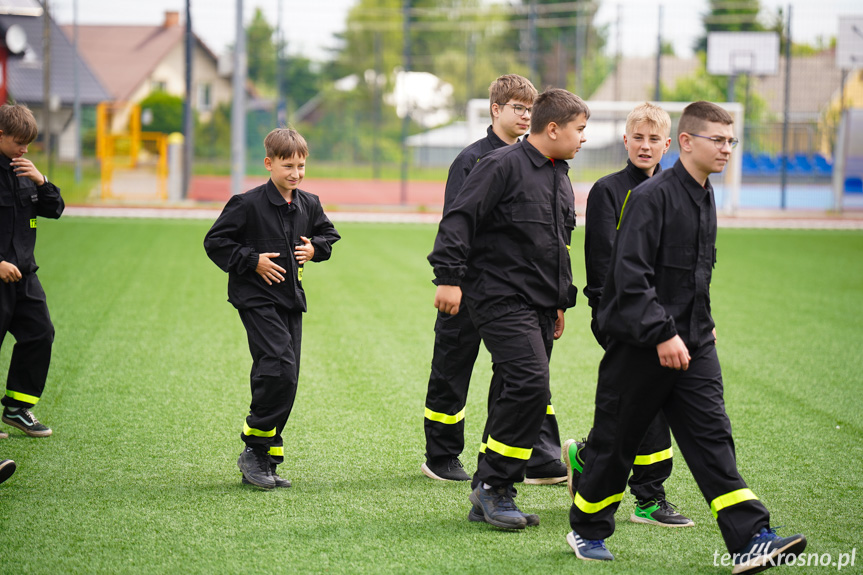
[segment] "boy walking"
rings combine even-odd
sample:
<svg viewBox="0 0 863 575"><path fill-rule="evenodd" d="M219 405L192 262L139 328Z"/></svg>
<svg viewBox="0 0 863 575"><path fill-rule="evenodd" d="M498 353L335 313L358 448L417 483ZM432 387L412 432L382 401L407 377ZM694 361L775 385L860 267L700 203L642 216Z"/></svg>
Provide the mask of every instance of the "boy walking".
<svg viewBox="0 0 863 575"><path fill-rule="evenodd" d="M622 209L631 190L661 170L659 162L670 145L671 118L663 109L650 103L637 106L628 116L623 142L628 154L627 166L622 170L599 179L592 188L587 199L584 246L587 284L584 289L592 314L591 327L598 343L606 349L606 338L597 325L596 314L611 259L612 249ZM661 409L649 426L634 461L633 474L629 481L630 490L636 499L635 509L629 520L636 523L675 527L693 526L694 522L676 511L666 498L663 485L672 472L672 450L670 430ZM570 497L574 497L574 486L581 468L578 451L584 447L583 443L567 440L562 457L569 460L567 465L570 489Z"/></svg>
<svg viewBox="0 0 863 575"><path fill-rule="evenodd" d="M37 124L30 110L23 105L0 105L0 282L0 346L8 332L15 338L4 395L0 401L3 406L2 421L32 437L48 437L53 431L37 420L30 410L41 398L46 383L55 331L48 310L45 293L36 274L38 267L34 258L38 217L58 219L65 208L59 189L47 180L30 160L24 157L30 144L37 136ZM7 437L6 432L0 432L0 437Z"/></svg>
<svg viewBox="0 0 863 575"><path fill-rule="evenodd" d="M435 341L425 407L424 427L426 440L426 460L421 467L422 473L433 479L449 481L466 481L471 478L464 470L459 457L464 448L464 428L465 408L470 380L480 347L480 336L468 313L451 315L438 311L435 326ZM451 164L445 189L444 214L452 206L466 178L482 156L496 149L516 143L529 129L532 107L538 93L532 83L522 76L512 74L499 77L489 86L491 125L487 130L487 136L466 147ZM561 450L558 427L551 404L549 404L539 439L528 462L525 483L550 484L562 482L566 477L566 470L558 456Z"/></svg>
<svg viewBox="0 0 863 575"><path fill-rule="evenodd" d="M645 433L658 411L663 411L689 467L719 525L726 546L734 557L733 573L760 572L779 560L788 561L805 548L806 540L802 535L780 538L770 526L769 513L741 477L737 469L730 423L724 407L722 381L710 311L709 287L715 259L716 213L713 191L708 176L723 170L737 141L733 136L731 116L716 104L696 101L685 108L678 126L680 157L676 164L635 188L624 207L597 316L600 331L608 336L605 355L600 365L593 432L584 452L584 468L570 512L571 531L566 540L581 560L613 560L603 541L614 532L614 513L624 494L626 481Z"/></svg>
<svg viewBox="0 0 863 575"><path fill-rule="evenodd" d="M306 300L302 285L303 267L306 262L327 260L340 236L324 212L318 197L298 188L304 177L308 147L302 136L293 129L275 129L264 140L266 151L265 166L272 176L267 183L243 194L232 197L205 237L204 246L209 257L224 271L228 272L228 299L237 309L246 331L253 362L251 373L251 404L241 435L245 448L237 461L245 482L266 489L291 486L290 481L279 476L275 468L285 460L282 433L292 409L297 390L302 332L302 313L306 311Z"/></svg>
<svg viewBox="0 0 863 575"><path fill-rule="evenodd" d="M513 484L522 480L549 405L549 361L553 340L563 335L565 309L574 306L577 289L573 286L569 250L571 233L575 225L574 198L566 161L574 157L585 140L583 133L590 113L585 103L575 95L560 89L550 89L537 96L533 109L530 138L488 153L469 174L462 189L440 223L433 252L427 257L435 272L435 308L452 316L467 311L492 357L494 373L490 387L488 416L483 438L485 455L479 462L470 499L472 503L471 519L480 519L500 528L519 529L538 524L538 516L524 514L515 506Z"/></svg>

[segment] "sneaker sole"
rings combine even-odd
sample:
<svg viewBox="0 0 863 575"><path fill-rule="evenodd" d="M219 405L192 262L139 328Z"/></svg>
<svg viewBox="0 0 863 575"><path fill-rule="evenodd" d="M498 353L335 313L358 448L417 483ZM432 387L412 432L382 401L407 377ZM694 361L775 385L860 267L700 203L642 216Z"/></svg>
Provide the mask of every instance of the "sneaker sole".
<svg viewBox="0 0 863 575"><path fill-rule="evenodd" d="M238 467L242 474L242 479L248 484L262 489L271 490L275 487L275 481L271 484L263 484L257 483L251 480L244 472L238 461Z"/></svg>
<svg viewBox="0 0 863 575"><path fill-rule="evenodd" d="M16 469L16 463L12 460L7 460L4 462L0 463L0 483L2 483L6 480L13 475Z"/></svg>
<svg viewBox="0 0 863 575"><path fill-rule="evenodd" d="M563 445L561 453L562 460L564 461L567 471L567 477L566 477L568 492L569 490L570 499L574 500L575 491L574 484L574 472L569 454L569 447L577 442L575 439L569 439Z"/></svg>
<svg viewBox="0 0 863 575"><path fill-rule="evenodd" d="M253 483L248 480L245 475L243 475L241 481L242 484L247 485L251 485L255 487L260 487L258 488L269 490L273 488L266 488L259 485ZM274 484L274 488L289 488L292 486L290 482L286 485L281 485L278 483Z"/></svg>
<svg viewBox="0 0 863 575"><path fill-rule="evenodd" d="M525 523L516 524L512 524L498 521L490 518L483 512L483 521L491 525L502 529L513 530L521 530L525 529L527 522L526 518L523 518ZM478 500L475 500L475 497L472 492L469 498L472 504L481 508ZM470 512L469 517L470 519Z"/></svg>
<svg viewBox="0 0 863 575"><path fill-rule="evenodd" d="M606 561L606 560L591 558L581 555L578 550L578 546L571 530L566 536L567 543L568 543L578 558L582 560L589 561Z"/></svg>
<svg viewBox="0 0 863 575"><path fill-rule="evenodd" d="M805 536L801 536L800 538L783 547L776 550L769 555L755 558L754 562L742 565L738 565L733 568L732 573L734 575L742 573L751 574L759 573L773 567L780 565L780 563L773 563L771 560L779 554L784 554L785 562L790 562L794 558L805 550L807 543Z"/></svg>
<svg viewBox="0 0 863 575"><path fill-rule="evenodd" d="M6 424L16 428L22 431L27 435L31 437L46 437L51 436L53 432L51 428L43 431L33 431L28 428L24 425L16 421L3 416L1 421Z"/></svg>
<svg viewBox="0 0 863 575"><path fill-rule="evenodd" d="M562 483L567 481L567 476L560 476L562 477L538 478L525 478L523 483L529 485L554 485Z"/></svg>
<svg viewBox="0 0 863 575"><path fill-rule="evenodd" d="M464 481L470 481L470 477L466 477L462 479L452 479L441 477L436 474L428 467L426 463L421 464L421 470L423 474L432 479L442 481L451 481L455 482Z"/></svg>
<svg viewBox="0 0 863 575"><path fill-rule="evenodd" d="M661 522L650 519L648 519L632 514L629 518L631 522L639 524L652 525L663 527L669 527L673 528L684 527L690 527L695 526L694 521L690 520L686 523L674 524Z"/></svg>
<svg viewBox="0 0 863 575"><path fill-rule="evenodd" d="M9 437L9 434L6 432L0 431L0 439L4 439Z"/></svg>
<svg viewBox="0 0 863 575"><path fill-rule="evenodd" d="M472 507L468 515L468 520L472 522L485 522L485 515L481 513L477 513L475 507ZM539 516L534 514L524 514L525 518L527 522L527 526L538 526L540 522Z"/></svg>

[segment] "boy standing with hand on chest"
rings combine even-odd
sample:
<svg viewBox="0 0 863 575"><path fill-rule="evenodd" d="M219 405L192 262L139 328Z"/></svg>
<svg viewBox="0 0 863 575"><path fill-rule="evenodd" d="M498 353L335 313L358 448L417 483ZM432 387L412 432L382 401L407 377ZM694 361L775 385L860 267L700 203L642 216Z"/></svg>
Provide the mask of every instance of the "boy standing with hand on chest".
<svg viewBox="0 0 863 575"><path fill-rule="evenodd" d="M308 147L302 136L293 129L275 129L264 140L266 151L265 165L272 178L264 185L231 198L205 238L204 245L208 255L221 269L229 273L228 290L229 300L237 309L247 333L253 364L251 375L252 402L240 436L246 446L238 461L244 482L268 489L275 487L290 487L291 483L276 473L276 468L284 459L282 433L292 409L297 390L302 332L302 313L306 311L306 300L302 285L303 265L309 261L329 260L333 244L341 238L324 212L318 197L298 188L304 177Z"/></svg>
<svg viewBox="0 0 863 575"><path fill-rule="evenodd" d="M47 180L29 159L25 158L29 144L37 137L37 124L30 110L25 105L0 105L0 282L0 345L8 331L16 340L10 363L5 394L1 401L3 406L2 422L21 430L30 437L44 437L52 435L52 430L38 421L29 410L41 399L47 379L55 331L48 310L45 293L36 274L38 267L34 258L38 217L58 219L66 207L59 189ZM0 432L0 437L7 437L6 432Z"/></svg>

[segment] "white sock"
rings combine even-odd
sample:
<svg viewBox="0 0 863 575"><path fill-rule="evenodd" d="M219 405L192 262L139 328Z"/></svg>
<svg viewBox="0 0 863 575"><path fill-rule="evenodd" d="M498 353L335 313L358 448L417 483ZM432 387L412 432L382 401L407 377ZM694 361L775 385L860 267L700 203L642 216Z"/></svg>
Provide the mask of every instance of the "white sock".
<svg viewBox="0 0 863 575"><path fill-rule="evenodd" d="M492 486L484 482L483 481L482 488L486 490L491 490L492 488Z"/></svg>

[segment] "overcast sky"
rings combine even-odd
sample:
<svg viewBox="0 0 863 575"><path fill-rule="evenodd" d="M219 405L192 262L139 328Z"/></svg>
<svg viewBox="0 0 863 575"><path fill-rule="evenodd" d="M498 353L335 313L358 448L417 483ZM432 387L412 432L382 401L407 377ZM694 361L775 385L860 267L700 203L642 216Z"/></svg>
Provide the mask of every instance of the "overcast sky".
<svg viewBox="0 0 863 575"><path fill-rule="evenodd" d="M707 11L708 0L601 0L597 22L611 24L609 44L613 50L617 45L616 23L619 5L622 18L620 42L626 55L654 55L657 36L659 5L664 7L663 36L673 43L678 55L688 55L694 41L702 32L701 15ZM282 22L289 52L303 54L314 60L326 59L327 49L337 45L332 34L344 30L348 10L357 0L244 0L244 21L248 23L257 6L262 8L269 21L275 25L280 3L282 7ZM761 0L761 5L774 13L777 6L792 6L792 34L795 41L813 43L818 35L828 38L837 34L839 15L863 15L863 2L859 0L796 0L790 3L777 0ZM185 13L185 0L77 0L79 22L83 24L160 24L167 9ZM193 28L215 53L220 53L235 40L236 0L191 0ZM63 24L72 23L74 0L49 0L56 19Z"/></svg>

